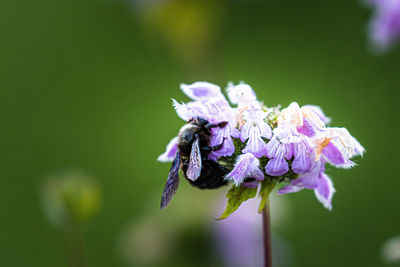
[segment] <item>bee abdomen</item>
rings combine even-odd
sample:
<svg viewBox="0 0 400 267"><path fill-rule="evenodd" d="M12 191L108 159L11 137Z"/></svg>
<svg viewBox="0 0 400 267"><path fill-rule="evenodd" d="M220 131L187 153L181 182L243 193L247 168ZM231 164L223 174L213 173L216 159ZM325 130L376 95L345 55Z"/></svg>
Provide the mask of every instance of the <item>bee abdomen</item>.
<svg viewBox="0 0 400 267"><path fill-rule="evenodd" d="M199 177L194 181L192 181L186 177L186 173L188 166L188 160L185 160L182 165L182 169L186 179L190 182L191 185L201 189L213 189L218 188L227 184L228 182L224 179L225 175L229 173L229 170L220 165L214 161L208 160L203 161L202 169Z"/></svg>

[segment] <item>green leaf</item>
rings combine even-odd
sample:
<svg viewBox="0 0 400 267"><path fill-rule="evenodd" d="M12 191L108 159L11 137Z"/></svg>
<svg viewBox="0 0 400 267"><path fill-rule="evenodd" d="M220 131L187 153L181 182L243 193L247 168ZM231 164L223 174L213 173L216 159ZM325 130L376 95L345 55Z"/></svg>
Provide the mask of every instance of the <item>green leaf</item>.
<svg viewBox="0 0 400 267"><path fill-rule="evenodd" d="M261 197L260 206L259 204L258 212L261 213L265 206L268 199L268 197L271 191L272 191L276 184L276 181L272 181L269 179L264 179L264 180L261 185L261 188L259 192L259 197Z"/></svg>
<svg viewBox="0 0 400 267"><path fill-rule="evenodd" d="M242 202L243 202L251 198L255 197L257 192L257 188L249 188L242 186L232 186L228 192L226 196L228 200L227 206L224 212L218 219L219 220L227 218L228 216L238 209Z"/></svg>

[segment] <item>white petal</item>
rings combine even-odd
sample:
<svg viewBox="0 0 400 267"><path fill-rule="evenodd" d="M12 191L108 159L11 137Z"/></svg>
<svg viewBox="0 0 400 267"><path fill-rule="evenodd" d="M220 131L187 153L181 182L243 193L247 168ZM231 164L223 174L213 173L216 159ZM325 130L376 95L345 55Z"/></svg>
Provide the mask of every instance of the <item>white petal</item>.
<svg viewBox="0 0 400 267"><path fill-rule="evenodd" d="M229 83L228 86L227 91L230 102L234 104L246 104L256 100L256 96L254 92L250 86L246 84L242 83L239 84L235 86L233 83Z"/></svg>
<svg viewBox="0 0 400 267"><path fill-rule="evenodd" d="M299 106L296 102L292 102L287 108L283 109L280 115L277 120L278 120L278 124L285 123L283 122L288 122L295 126L296 127L302 126L303 122L303 117L302 112Z"/></svg>

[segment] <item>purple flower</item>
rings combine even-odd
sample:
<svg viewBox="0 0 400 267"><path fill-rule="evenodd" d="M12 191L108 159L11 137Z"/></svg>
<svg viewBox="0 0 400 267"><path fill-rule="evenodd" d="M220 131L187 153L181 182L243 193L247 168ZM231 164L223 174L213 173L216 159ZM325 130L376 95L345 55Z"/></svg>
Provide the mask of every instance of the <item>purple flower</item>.
<svg viewBox="0 0 400 267"><path fill-rule="evenodd" d="M245 110L244 110L242 115L245 122L241 129L240 138L242 142L248 141L246 147L241 151L244 153L251 153L258 158L266 154L266 144L262 138L271 139L272 135L272 131L270 127L264 120L266 117L266 112L262 111L258 103L254 103L254 104Z"/></svg>
<svg viewBox="0 0 400 267"><path fill-rule="evenodd" d="M371 41L375 48L379 51L384 51L391 47L392 45L400 39L400 0L371 0L366 2L371 4L375 9L374 17L371 19L369 27L369 36Z"/></svg>
<svg viewBox="0 0 400 267"><path fill-rule="evenodd" d="M289 171L289 166L287 162L292 156L292 152L290 149L290 145L286 144L281 144L275 135L269 142L266 147L266 156L270 159L267 164L265 168L265 172L269 175L274 176L281 176Z"/></svg>
<svg viewBox="0 0 400 267"><path fill-rule="evenodd" d="M209 146L217 146L223 143L222 148L209 153L208 158L217 162L230 171L224 178L231 181L237 186L241 185L246 187L257 188L264 179L263 169L271 181L286 181L291 177L290 183L279 190L280 195L300 191L304 189L314 190L317 199L328 209L332 208L331 202L335 190L329 177L324 173L326 163L339 168L349 168L355 165L351 158L358 155L362 156L365 150L357 140L344 128L326 127L330 120L318 106L308 105L300 107L296 102L292 102L289 106L281 110L279 106L269 108L257 100L256 95L249 85L242 83L237 85L229 84L227 91L230 102L237 105L236 109L232 107L221 92L220 87L206 82L197 82L190 85L181 84L181 89L192 101L185 103L179 103L173 99L173 104L179 117L186 121L196 117L205 118L209 123L216 124L223 122L229 122L222 128L212 126ZM159 156L158 161L172 161L178 149L177 144L177 136L169 142L165 153ZM234 141L233 138L239 138L242 143ZM376 5L385 0L375 0ZM299 176L293 178L293 173ZM267 162L263 156L268 157ZM235 156L237 160L233 165Z"/></svg>
<svg viewBox="0 0 400 267"><path fill-rule="evenodd" d="M301 174L310 170L312 162L314 158L314 153L311 141L308 137L299 133L295 127L288 122L282 121L274 131L274 136L267 145L267 151L266 156L270 159L267 164L265 170L268 175L275 176L280 176L289 171L289 167L287 161L294 157L292 164L292 170L296 173Z"/></svg>
<svg viewBox="0 0 400 267"><path fill-rule="evenodd" d="M259 181L263 180L264 176L263 172L259 169L259 161L254 155L250 153L245 153L247 154L243 154L238 157L236 162L232 171L226 175L225 179L232 180L235 184L237 186L241 184L246 178L253 178Z"/></svg>
<svg viewBox="0 0 400 267"><path fill-rule="evenodd" d="M314 151L312 146L308 138L304 137L301 141L292 144L294 159L291 166L294 173L301 174L308 172L309 171L311 167L312 161L314 161Z"/></svg>

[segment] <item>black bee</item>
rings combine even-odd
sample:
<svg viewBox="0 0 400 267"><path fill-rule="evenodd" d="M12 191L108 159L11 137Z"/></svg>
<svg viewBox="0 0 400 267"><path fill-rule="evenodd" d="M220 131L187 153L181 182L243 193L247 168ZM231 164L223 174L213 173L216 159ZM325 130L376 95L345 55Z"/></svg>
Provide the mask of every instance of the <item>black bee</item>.
<svg viewBox="0 0 400 267"><path fill-rule="evenodd" d="M171 167L167 181L164 188L161 200L161 209L166 207L176 192L179 186L179 170L182 169L184 176L192 185L201 189L212 189L220 187L228 183L224 180L224 176L230 171L216 162L208 159L209 152L221 149L225 140L220 144L216 146L210 146L211 128L218 127L223 128L227 125L226 121L215 124L211 124L204 118L198 117L192 119L180 129L178 136L178 149Z"/></svg>

